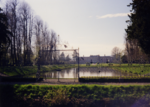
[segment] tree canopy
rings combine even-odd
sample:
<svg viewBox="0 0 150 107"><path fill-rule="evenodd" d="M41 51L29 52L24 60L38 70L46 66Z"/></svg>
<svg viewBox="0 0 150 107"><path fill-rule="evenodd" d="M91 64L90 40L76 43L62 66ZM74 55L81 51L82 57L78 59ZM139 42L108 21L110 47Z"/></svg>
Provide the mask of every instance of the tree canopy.
<svg viewBox="0 0 150 107"><path fill-rule="evenodd" d="M129 17L131 19L126 22L130 24L128 26L125 30L127 34L127 39L133 40L134 39L138 41L138 44L142 49L145 53L150 55L150 47L149 49L150 43L150 0L132 0L132 4L131 2L128 6L132 6L131 15L128 15Z"/></svg>

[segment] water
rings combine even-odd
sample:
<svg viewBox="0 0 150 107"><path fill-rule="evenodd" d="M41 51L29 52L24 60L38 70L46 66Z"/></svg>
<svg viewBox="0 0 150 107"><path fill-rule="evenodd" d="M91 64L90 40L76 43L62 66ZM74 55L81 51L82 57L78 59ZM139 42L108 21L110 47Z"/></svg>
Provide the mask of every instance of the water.
<svg viewBox="0 0 150 107"><path fill-rule="evenodd" d="M123 73L119 72L115 70L109 69L111 68L104 67L102 68L80 68L79 70L79 74L80 78L82 76L132 76L131 74ZM77 69L79 68L73 68L64 70L57 72L59 71L51 72L46 72L45 74L46 78L59 78L57 77L62 78L78 78L78 71Z"/></svg>

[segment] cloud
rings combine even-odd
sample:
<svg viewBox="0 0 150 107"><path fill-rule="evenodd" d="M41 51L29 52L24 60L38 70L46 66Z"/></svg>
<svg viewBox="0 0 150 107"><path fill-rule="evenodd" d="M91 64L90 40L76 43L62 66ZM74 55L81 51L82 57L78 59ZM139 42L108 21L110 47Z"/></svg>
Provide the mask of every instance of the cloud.
<svg viewBox="0 0 150 107"><path fill-rule="evenodd" d="M118 17L123 17L129 15L131 13L119 13L115 14L108 14L101 16L97 16L97 19L109 18Z"/></svg>
<svg viewBox="0 0 150 107"><path fill-rule="evenodd" d="M89 16L89 18L92 18L94 16Z"/></svg>

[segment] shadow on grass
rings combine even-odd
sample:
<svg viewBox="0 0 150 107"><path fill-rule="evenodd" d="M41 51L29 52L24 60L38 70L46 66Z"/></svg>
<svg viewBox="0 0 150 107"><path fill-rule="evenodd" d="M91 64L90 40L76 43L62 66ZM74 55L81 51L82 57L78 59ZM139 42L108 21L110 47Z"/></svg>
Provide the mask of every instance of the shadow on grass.
<svg viewBox="0 0 150 107"><path fill-rule="evenodd" d="M36 82L43 81L43 78L38 78L40 79L34 78L29 78L15 77L8 77L0 76L0 82Z"/></svg>

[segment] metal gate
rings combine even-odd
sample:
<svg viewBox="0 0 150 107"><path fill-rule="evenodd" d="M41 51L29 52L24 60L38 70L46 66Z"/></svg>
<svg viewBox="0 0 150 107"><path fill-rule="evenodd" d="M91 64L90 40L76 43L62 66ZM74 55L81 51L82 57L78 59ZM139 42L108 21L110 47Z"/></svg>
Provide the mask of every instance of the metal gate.
<svg viewBox="0 0 150 107"><path fill-rule="evenodd" d="M38 69L36 75L37 81L39 78L48 79L57 79L59 82L63 77L63 79L68 78L73 78L71 79L79 78L79 49L66 49L64 50L40 50L39 53L38 62L37 60ZM49 70L45 70L45 72L42 68L41 70L42 67L49 67ZM75 75L73 76L66 76L67 74L70 75Z"/></svg>

